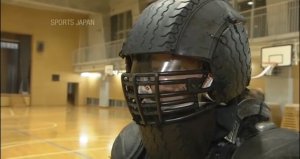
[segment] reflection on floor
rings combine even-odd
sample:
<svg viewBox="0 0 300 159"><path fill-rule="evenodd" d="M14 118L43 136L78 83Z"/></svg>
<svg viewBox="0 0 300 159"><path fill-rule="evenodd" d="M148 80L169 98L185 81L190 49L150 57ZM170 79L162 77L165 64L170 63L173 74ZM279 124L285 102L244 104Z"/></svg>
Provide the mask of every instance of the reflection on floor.
<svg viewBox="0 0 300 159"><path fill-rule="evenodd" d="M112 144L115 138L124 126L131 122L131 118L127 108L102 108L94 106L64 107L55 107L1 107L1 159L106 159L110 158L110 152Z"/></svg>

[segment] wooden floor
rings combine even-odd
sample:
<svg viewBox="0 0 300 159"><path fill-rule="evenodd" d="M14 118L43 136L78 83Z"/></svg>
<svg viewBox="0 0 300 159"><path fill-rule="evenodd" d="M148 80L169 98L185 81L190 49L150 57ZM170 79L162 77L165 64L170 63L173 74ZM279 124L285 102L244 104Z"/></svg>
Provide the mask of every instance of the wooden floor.
<svg viewBox="0 0 300 159"><path fill-rule="evenodd" d="M96 106L62 107L50 107L1 107L1 159L106 159L110 158L110 151L115 138L124 126L131 122L131 118L127 108L101 108Z"/></svg>

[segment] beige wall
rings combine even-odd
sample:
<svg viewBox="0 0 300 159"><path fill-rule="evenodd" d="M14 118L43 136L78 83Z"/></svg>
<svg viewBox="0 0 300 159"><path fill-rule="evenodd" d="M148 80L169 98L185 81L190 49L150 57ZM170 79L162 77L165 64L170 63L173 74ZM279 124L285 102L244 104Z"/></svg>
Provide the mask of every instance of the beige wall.
<svg viewBox="0 0 300 159"><path fill-rule="evenodd" d="M73 73L73 51L77 49L80 45L80 36L85 34L86 26L82 26L82 27L66 25L62 26L55 26L51 25L51 19L80 19L85 18L88 16L78 14L59 12L40 10L26 8L8 5L1 3L1 31L22 34L28 34L32 36L32 48L31 79L31 105L67 105L67 82L75 82L79 83L78 104L84 104L89 91L87 85L86 79L80 77L79 74ZM44 42L44 50L41 54L36 51L36 43L39 41ZM52 82L51 79L52 74L60 74L60 82Z"/></svg>
<svg viewBox="0 0 300 159"><path fill-rule="evenodd" d="M118 75L116 75L109 78L111 79L109 79L111 83L110 86L110 91L109 95L110 99L117 100L125 100L123 93L121 82L121 78L120 74Z"/></svg>
<svg viewBox="0 0 300 159"><path fill-rule="evenodd" d="M95 98L99 98L100 94L101 80L102 79L96 78L88 78L86 79L88 83L87 84L87 88L88 92L87 93L87 97Z"/></svg>

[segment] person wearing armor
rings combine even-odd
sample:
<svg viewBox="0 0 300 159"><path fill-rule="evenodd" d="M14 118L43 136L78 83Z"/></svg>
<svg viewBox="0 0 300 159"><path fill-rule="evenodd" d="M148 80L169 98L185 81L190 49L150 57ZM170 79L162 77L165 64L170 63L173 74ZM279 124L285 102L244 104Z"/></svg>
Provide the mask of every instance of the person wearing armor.
<svg viewBox="0 0 300 159"><path fill-rule="evenodd" d="M278 128L270 121L270 110L264 102L264 95L258 91L247 89L251 78L251 58L247 34L243 24L244 18L225 0L158 0L147 7L143 12L131 31L119 55L126 60L126 72L121 77L124 94L130 112L134 121L125 127L116 138L112 148L111 159L129 159L134 158L147 159L230 159L294 159L299 158L299 133L284 129Z"/></svg>

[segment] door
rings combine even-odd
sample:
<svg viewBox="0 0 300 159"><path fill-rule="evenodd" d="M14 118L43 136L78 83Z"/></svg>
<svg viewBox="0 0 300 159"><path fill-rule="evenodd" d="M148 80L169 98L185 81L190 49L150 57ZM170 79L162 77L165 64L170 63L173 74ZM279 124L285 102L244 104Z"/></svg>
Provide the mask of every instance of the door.
<svg viewBox="0 0 300 159"><path fill-rule="evenodd" d="M67 84L67 103L70 105L77 105L78 89L78 83L73 83L71 82Z"/></svg>
<svg viewBox="0 0 300 159"><path fill-rule="evenodd" d="M30 82L31 52L31 35L15 34L16 33L1 32L1 93L15 94L22 93L30 93Z"/></svg>
<svg viewBox="0 0 300 159"><path fill-rule="evenodd" d="M5 93L16 94L19 92L20 86L20 79L19 60L19 53L20 55L19 47L19 43L17 42L13 42L1 40L1 93Z"/></svg>

